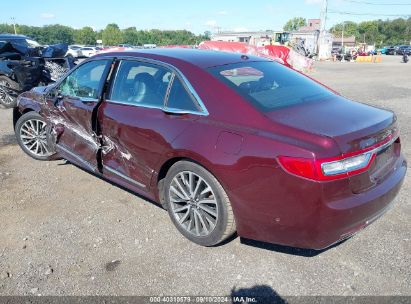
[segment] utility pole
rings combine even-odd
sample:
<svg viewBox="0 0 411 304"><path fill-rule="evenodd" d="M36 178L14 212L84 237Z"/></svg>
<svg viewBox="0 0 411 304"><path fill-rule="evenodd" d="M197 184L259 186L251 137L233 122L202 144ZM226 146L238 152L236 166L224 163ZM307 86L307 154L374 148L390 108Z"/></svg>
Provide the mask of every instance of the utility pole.
<svg viewBox="0 0 411 304"><path fill-rule="evenodd" d="M14 34L17 35L16 25L15 21L15 17L11 17L12 22L14 30Z"/></svg>
<svg viewBox="0 0 411 304"><path fill-rule="evenodd" d="M345 21L343 21L342 26L342 33L341 44L342 58L342 62L346 61L345 60L344 44L344 33L345 25Z"/></svg>
<svg viewBox="0 0 411 304"><path fill-rule="evenodd" d="M320 32L318 42L318 58L321 59L327 59L327 57L331 54L327 54L328 50L327 51L328 48L325 43L326 43L326 38L325 40L326 32L327 11L328 9L328 0L323 0L321 12L320 17L321 21L320 28Z"/></svg>

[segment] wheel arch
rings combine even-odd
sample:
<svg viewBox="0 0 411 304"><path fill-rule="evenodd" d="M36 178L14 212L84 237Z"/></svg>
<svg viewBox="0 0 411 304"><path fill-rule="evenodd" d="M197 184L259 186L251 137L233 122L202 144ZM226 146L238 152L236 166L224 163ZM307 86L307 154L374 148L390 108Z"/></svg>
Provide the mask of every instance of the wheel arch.
<svg viewBox="0 0 411 304"><path fill-rule="evenodd" d="M224 184L218 176L210 169L213 166L208 161L200 156L186 155L176 155L162 162L162 164L159 168L158 173L154 175L151 184L154 194L157 198L161 205L166 209L165 201L163 195L163 182L168 172L172 166L176 163L180 161L184 161L191 162L203 168L212 174L225 189Z"/></svg>
<svg viewBox="0 0 411 304"><path fill-rule="evenodd" d="M25 114L31 112L36 110L34 109L29 107L25 108L21 111L20 110L17 106L16 108L13 108L13 128L15 129L16 124L19 118Z"/></svg>

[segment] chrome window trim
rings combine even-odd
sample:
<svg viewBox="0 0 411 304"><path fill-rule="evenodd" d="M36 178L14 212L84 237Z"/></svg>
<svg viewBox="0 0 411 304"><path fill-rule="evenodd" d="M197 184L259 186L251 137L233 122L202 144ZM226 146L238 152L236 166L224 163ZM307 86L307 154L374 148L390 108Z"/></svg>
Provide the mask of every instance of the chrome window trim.
<svg viewBox="0 0 411 304"><path fill-rule="evenodd" d="M151 105L143 104L138 104L131 102L129 102L125 101L125 102L107 99L106 102L114 104L124 105L138 107L142 108L155 109L161 110L161 111L169 113L173 113L177 115L190 114L202 116L207 116L208 114L196 111L184 110L172 108L160 107Z"/></svg>
<svg viewBox="0 0 411 304"><path fill-rule="evenodd" d="M73 99L79 98L78 99L79 101L84 102L98 102L99 99L95 98L85 97L74 96L76 97L70 96L66 96L69 97Z"/></svg>
<svg viewBox="0 0 411 304"><path fill-rule="evenodd" d="M170 94L176 75L173 71L172 73L169 84L167 88L166 96L165 97L163 107L166 108L167 108L169 98Z"/></svg>
<svg viewBox="0 0 411 304"><path fill-rule="evenodd" d="M155 109L159 109L166 112L178 114L190 114L202 116L208 116L209 113L202 100L197 93L194 88L189 81L181 71L176 67L168 63L163 62L158 60L148 58L133 56L116 56L116 60L129 60L148 63L156 65L162 66L171 70L171 72L176 75L172 78L173 81L176 76L179 77L183 84L187 88L188 92L193 98L193 102L197 102L198 106L200 107L201 111L190 111L188 110L167 108L166 104L167 104L169 95L170 94L166 94L165 100L162 107L147 105L142 105L134 103L124 101L120 101L112 100L109 98L106 99L107 102L118 104L129 105L139 107ZM109 97L111 97L111 92L117 78L118 73L122 62L121 62L117 69L115 77L111 87ZM172 81L170 79L170 84L168 90L167 88L167 93L169 93L169 88L171 88ZM111 56L103 56L97 58L111 58Z"/></svg>
<svg viewBox="0 0 411 304"><path fill-rule="evenodd" d="M145 104L138 104L135 102L124 101L120 101L108 99L106 99L106 102L116 104L132 106L145 108L156 109L162 110L165 108L163 107L157 106Z"/></svg>

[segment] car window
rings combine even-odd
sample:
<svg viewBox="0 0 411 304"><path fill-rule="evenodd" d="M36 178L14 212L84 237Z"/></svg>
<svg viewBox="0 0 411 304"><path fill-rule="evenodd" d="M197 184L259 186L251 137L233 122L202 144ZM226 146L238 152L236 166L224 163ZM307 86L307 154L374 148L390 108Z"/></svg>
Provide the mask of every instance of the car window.
<svg viewBox="0 0 411 304"><path fill-rule="evenodd" d="M156 65L142 62L125 60L121 62L117 74L111 93L110 99L113 101L122 102L139 105L143 105L162 108L167 89L170 79L171 72L166 68Z"/></svg>
<svg viewBox="0 0 411 304"><path fill-rule="evenodd" d="M278 63L270 61L262 62L246 62L215 67L209 69L210 73L219 79L247 100L258 109L263 112L267 112L293 105L322 100L334 94L329 90L299 73L292 70Z"/></svg>
<svg viewBox="0 0 411 304"><path fill-rule="evenodd" d="M155 75L158 70L156 67L154 67L143 65L135 65L137 66L132 66L127 74L127 79L129 80L133 80L137 74L142 73L148 73L153 76Z"/></svg>
<svg viewBox="0 0 411 304"><path fill-rule="evenodd" d="M29 47L29 45L25 39L7 39L7 41L13 44L21 45L27 47Z"/></svg>
<svg viewBox="0 0 411 304"><path fill-rule="evenodd" d="M96 99L98 96L99 89L103 81L102 77L104 73L105 69L110 61L108 60L96 60L84 64L75 70L67 77L63 80L59 87L60 92L63 96L67 96L83 98L89 98Z"/></svg>
<svg viewBox="0 0 411 304"><path fill-rule="evenodd" d="M197 112L201 110L195 105L194 101L191 96L187 91L178 77L175 77L172 85L168 99L167 106L167 108L174 109L192 111L193 111Z"/></svg>
<svg viewBox="0 0 411 304"><path fill-rule="evenodd" d="M26 43L27 42L29 46L34 48L36 47L40 47L41 45L37 42L33 40L29 39L26 39Z"/></svg>
<svg viewBox="0 0 411 304"><path fill-rule="evenodd" d="M7 38L3 41L5 42L9 42L14 44L21 45L26 47L30 47L34 48L35 47L39 47L40 45L39 43L35 41L30 39L20 38L11 38L9 39Z"/></svg>

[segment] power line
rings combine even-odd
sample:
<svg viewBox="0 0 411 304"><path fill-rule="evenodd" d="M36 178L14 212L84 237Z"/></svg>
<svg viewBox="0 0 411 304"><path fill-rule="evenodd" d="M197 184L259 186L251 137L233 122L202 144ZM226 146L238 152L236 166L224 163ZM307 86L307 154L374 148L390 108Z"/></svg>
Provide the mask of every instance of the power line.
<svg viewBox="0 0 411 304"><path fill-rule="evenodd" d="M364 16L368 16L393 17L410 17L411 15L411 14L383 14L365 13L359 13L353 12L341 11L329 10L328 13L334 14L347 15Z"/></svg>
<svg viewBox="0 0 411 304"><path fill-rule="evenodd" d="M359 4L371 5L378 6L411 6L411 3L380 3L364 1L350 0L343 0L341 1L347 2Z"/></svg>

